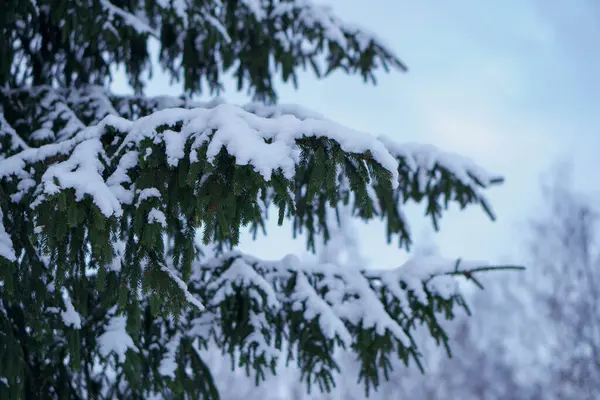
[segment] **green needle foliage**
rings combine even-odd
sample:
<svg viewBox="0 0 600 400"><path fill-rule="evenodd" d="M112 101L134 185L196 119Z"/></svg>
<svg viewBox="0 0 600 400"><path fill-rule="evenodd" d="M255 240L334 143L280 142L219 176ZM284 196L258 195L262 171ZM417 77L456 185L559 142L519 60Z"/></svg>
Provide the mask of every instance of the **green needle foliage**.
<svg viewBox="0 0 600 400"><path fill-rule="evenodd" d="M478 267L425 258L391 271L343 268L334 263L306 264L291 255L279 261L265 261L236 251L242 231L265 232L268 209L276 209L279 224L290 220L293 232L307 237L307 248L314 251L319 240L327 241L340 210L349 208L353 217L365 220L385 220L388 238L408 250L412 239L402 211L406 201L422 202L435 227L448 203L478 204L494 218L481 190L500 181L467 161L427 146L403 145L358 133L298 107L274 105L277 97L273 82L277 75L296 84L298 69L310 67L319 78L339 69L374 82L377 68L405 70L403 64L377 40L310 1L290 0L7 0L0 19L0 399L217 399L220 395L202 350L215 346L259 383L284 360L298 364L308 389L331 390L340 369L333 352L340 347L357 355L366 394L387 378L394 358L419 363L419 353L412 335L416 325L426 325L432 337L449 350L448 339L437 319L453 317L455 307L467 307L457 291L439 289L459 275L471 279ZM143 74L151 70L148 46L152 39L160 43L160 66L175 80L182 79L186 93L180 98L145 98ZM218 102L201 103L190 100L193 94L221 92L226 72L234 72L239 90L246 89L256 102L242 108ZM124 67L136 96L118 96L106 90L114 67Z"/></svg>

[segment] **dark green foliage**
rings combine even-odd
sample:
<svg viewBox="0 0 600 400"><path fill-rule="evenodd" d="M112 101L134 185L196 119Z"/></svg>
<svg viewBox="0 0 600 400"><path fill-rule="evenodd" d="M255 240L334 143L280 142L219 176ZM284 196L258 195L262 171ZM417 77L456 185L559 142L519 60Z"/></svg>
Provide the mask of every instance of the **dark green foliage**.
<svg viewBox="0 0 600 400"><path fill-rule="evenodd" d="M332 14L325 12L326 20L313 19L310 3L281 0L261 1L261 10L252 10L253 1L233 0L218 1L214 0L142 0L83 0L75 2L68 0L6 0L0 22L0 86L20 87L26 84L66 86L88 84L103 84L111 75L111 67L124 66L132 87L141 92L144 86L143 74L150 66L148 39L152 37L160 41L160 64L174 80L183 79L185 90L196 94L208 89L211 94L222 91L222 77L229 71L233 72L240 90L246 88L256 100L273 101L277 97L273 80L278 74L286 82L291 79L296 86L298 69L310 66L318 78L338 69L374 81L375 65L405 69L404 65L383 46L354 28L341 26Z"/></svg>

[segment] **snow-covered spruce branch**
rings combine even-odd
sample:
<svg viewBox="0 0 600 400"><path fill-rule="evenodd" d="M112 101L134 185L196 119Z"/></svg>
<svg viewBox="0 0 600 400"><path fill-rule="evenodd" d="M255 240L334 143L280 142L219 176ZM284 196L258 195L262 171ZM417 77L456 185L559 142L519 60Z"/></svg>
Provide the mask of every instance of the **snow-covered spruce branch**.
<svg viewBox="0 0 600 400"><path fill-rule="evenodd" d="M481 270L507 269L520 267L496 267L474 262L460 262L435 256L417 257L392 270L361 270L328 263L301 262L296 256L290 255L279 261L266 261L238 252L231 252L194 267L199 273L193 283L194 290L206 300L208 317L204 314L202 319L212 318L212 330L204 332L205 337L210 337L232 357L232 362L242 367L250 366L262 378L263 369L273 369L278 359L294 359L305 375L308 384L318 384L321 390L330 389L338 369L334 354L335 349L340 346L347 351L354 352L359 359L361 377L366 381L366 391L379 384L381 377L373 373L382 362L398 357L407 364L412 361L420 365L420 357L413 336L418 325L425 325L433 339L448 350L448 339L438 318L452 319L455 306L466 307L458 289L457 279L463 279ZM389 364L385 362L380 374L387 374ZM367 352L361 340L368 340L370 344Z"/></svg>
<svg viewBox="0 0 600 400"><path fill-rule="evenodd" d="M179 317L184 322L182 330L165 329L162 322L155 325L161 327L151 341L137 346L125 328L128 318L110 313L104 332L98 339L99 352L104 358L114 354L117 360L123 360L127 351L139 352L142 345L154 354L156 373L171 379L181 367L175 363L174 356L182 342L196 348L208 343L219 348L230 357L232 364L244 369L259 382L283 360L294 362L304 371L303 377L309 385L316 385L322 390L330 390L339 369L335 352L339 346L358 357L360 374L367 392L381 383L382 375L389 373L396 357L408 364L413 361L420 366L420 356L413 337L419 324L424 325L434 340L448 350L448 339L440 319L451 319L457 306L467 308L458 289L458 281L479 271L513 268L488 266L478 262L463 262L432 256L414 258L392 270L361 270L328 263L303 262L291 254L280 261L266 261L235 251L195 264L190 290L205 301L206 309L201 313L192 307ZM380 371L376 365L384 365Z"/></svg>
<svg viewBox="0 0 600 400"><path fill-rule="evenodd" d="M53 83L63 87L101 81L110 75L109 65L137 65L127 70L131 85L138 90L144 86L140 73L150 67L148 40L150 36L160 41L160 65L174 79L184 78L184 88L197 93L203 91L202 76L213 94L223 90L223 72L234 72L257 100L274 101L277 97L273 76L280 73L283 80L298 84L297 69L309 65L319 79L336 69L375 82L374 72L380 69L405 71L406 67L388 45L368 30L342 20L328 7L311 0L284 0L266 3L253 0L245 0L224 6L220 0L197 2L174 0L126 2L110 0L90 0L58 5L49 0L23 1L12 0L7 8L6 29L9 33L5 45L14 47L15 51L5 61L15 76L7 82L3 76L0 85L30 86L32 77L34 85ZM37 66L41 44L49 42L53 50L53 57L43 69ZM68 36L51 38L39 33L42 28L69 32ZM265 51L257 57L248 57L247 51L259 47ZM90 39L97 43L93 52L72 51L88 47ZM39 26L42 19L46 25Z"/></svg>
<svg viewBox="0 0 600 400"><path fill-rule="evenodd" d="M313 118L300 110L301 118L292 113L261 111L270 118L262 117L257 105L246 108L223 104L208 108L164 108L133 121L115 115L109 106L98 107L98 98L108 104L113 102L95 92L96 98L83 97L79 104L76 95L62 96L75 102L71 108L63 107L60 117L66 127L73 122L74 108L89 118L95 112L110 113L97 124L70 135L55 136L55 142L24 150L0 162L0 177L11 184L9 192L13 201L30 203L37 225L48 242L52 256L66 262L66 253L61 250L65 239L90 243L93 257L102 268L112 261L111 235L130 237L138 265L144 260L158 262L163 234L191 236L191 229L203 226L205 242L237 245L241 225L263 225L263 207L273 202L279 209L280 220L292 217L296 230L306 229L311 240L315 233L326 231L325 205L335 206L352 198L354 213L367 220L377 216L387 219L389 236L398 235L401 244L409 244L410 239L401 211L402 201L426 199L428 212L436 221L445 202L457 201L463 205L479 202L492 217L481 189L497 181L468 161L439 151L432 147L396 144L385 138L378 139L323 119ZM140 281L139 267L130 275L129 284ZM191 258L188 254L184 275L188 277ZM172 104L177 101L161 99L163 103ZM348 188L339 186L342 180L348 183Z"/></svg>
<svg viewBox="0 0 600 400"><path fill-rule="evenodd" d="M109 0L100 0L101 7L107 11L109 21L112 22L115 16L119 17L128 26L133 29L139 34L149 34L157 38L161 37L159 31L154 29L146 22L144 17L137 16L115 5ZM116 32L117 31L114 27L110 29Z"/></svg>
<svg viewBox="0 0 600 400"><path fill-rule="evenodd" d="M229 355L238 355L238 364L256 372L258 378L281 356L283 342L290 343L286 356L294 355L308 381L329 388L337 367L332 351L339 346L355 351L361 361L367 388L380 382L380 368L391 355L419 361L411 333L415 324L426 323L433 337L445 344L447 339L433 312L441 311L451 318L454 305L464 305L454 292L442 292L444 277L429 281L431 270L408 266L392 271L347 271L334 265L300 265L293 257L280 263L266 263L246 256L223 256L199 265L195 237L200 228L204 242L215 245L220 252L237 245L242 227L264 228L268 207L277 207L280 221L291 219L294 232L306 231L309 248L314 249L315 237L326 237L337 208L348 205L353 216L367 220L380 217L386 221L388 237L408 247L411 237L402 206L407 201L422 202L435 222L448 202L479 204L493 218L482 189L500 181L466 159L420 144L398 144L384 137L376 138L347 128L296 106L262 106L257 103L241 107L218 102L198 103L178 98L115 97L96 87L57 91L48 87L3 91L1 128L7 149L13 149L0 162L2 229L0 230L3 281L11 275L11 265L26 255L30 269L43 265L46 307L63 310L60 292L49 288L65 288L72 294L65 310L42 318L49 309L39 310L38 320L54 324L57 317L78 315L65 322L69 332L103 332L94 345L102 346L97 356L106 362L115 353L115 371L125 355L140 352L139 356L162 360L172 366L146 372L168 378L172 376L173 351L186 354L186 360L203 369L196 347L213 339ZM86 312L87 296L105 293L103 305L118 305L119 314L105 317L94 306ZM144 311L164 318L149 322L143 341L135 336ZM438 266L437 274L458 273L439 260L419 260L415 265ZM127 334L126 346L111 350L106 338ZM166 331L161 322L173 315L185 325ZM202 280L190 278L201 270ZM26 238L21 233L35 232Z"/></svg>
<svg viewBox="0 0 600 400"><path fill-rule="evenodd" d="M258 23L257 28L262 27L267 34L267 21L280 29L285 25L285 21L296 20L294 32L282 30L275 38L279 46L284 49L300 48L302 44L306 47L306 38L315 36L305 33L320 31L328 41L336 46L337 50L348 49L355 53L350 55L354 58L371 49L382 56L382 60L389 60L392 66L406 71L405 66L388 46L383 45L381 39L362 27L344 22L332 12L330 8L310 0L278 1L267 11L264 6L254 0L243 0L235 11L252 17ZM170 25L174 24L173 18L185 28L201 20L227 43L232 43L231 34L226 25L226 20L231 17L226 14L227 9L217 0L211 3L188 7L183 0L157 2L153 18L138 11L136 14L114 4L109 0L101 0L100 5L107 11L108 23L112 25L116 17L140 35L149 35L159 38L164 21L156 15L169 15L165 22ZM317 44L312 44L313 54L324 50L317 51ZM111 26L110 31L117 32L115 28Z"/></svg>

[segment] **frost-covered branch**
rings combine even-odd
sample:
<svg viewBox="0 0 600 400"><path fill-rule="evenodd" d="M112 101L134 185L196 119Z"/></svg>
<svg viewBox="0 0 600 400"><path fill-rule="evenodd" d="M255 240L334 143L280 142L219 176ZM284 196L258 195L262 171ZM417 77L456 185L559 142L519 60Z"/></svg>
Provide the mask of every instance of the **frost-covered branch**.
<svg viewBox="0 0 600 400"><path fill-rule="evenodd" d="M108 11L109 19L112 20L115 15L123 19L126 25L130 27L140 34L149 34L159 39L160 33L151 27L139 17L116 6L109 0L100 0L100 3L105 10Z"/></svg>
<svg viewBox="0 0 600 400"><path fill-rule="evenodd" d="M303 262L291 254L280 261L266 261L234 251L194 267L201 271L201 278L194 285L211 301L207 312L214 314L214 322L222 328L214 332L216 343L224 343L248 355L237 360L242 365L260 363L259 356L264 356L262 362L266 368L280 358L289 357L283 341L275 339L280 336L291 348L297 348L296 360L301 367L306 338L323 343L322 354L309 362L314 368L314 376L309 373L306 377L307 381L314 379L320 384L326 384L324 374L335 372L333 352L337 345L358 354L363 369L361 373L368 374L369 365L376 363L379 358L399 357L407 364L410 358L419 364L419 357L413 336L417 326L425 323L432 337L447 348L447 339L440 321L449 318L455 305L464 306L456 281L473 274L480 268L495 268L472 262L461 262L434 256L413 258L394 270L361 270L331 263ZM375 344L368 353L360 353L361 339L364 335L370 335ZM277 325L278 319L287 323ZM228 347L230 354L236 354Z"/></svg>
<svg viewBox="0 0 600 400"><path fill-rule="evenodd" d="M104 269L113 264L112 243L94 236L91 230L113 230L132 217L132 229L120 227L120 235L136 235L141 238L137 257L155 259L162 244L162 236L177 214L183 213L188 220L197 220L204 225L204 240L233 246L237 244L241 223L262 224L261 212L273 202L279 209L280 218L292 218L296 230L308 229L310 241L315 234L328 230L323 203L335 207L350 200L355 213L367 220L377 216L388 219L388 232L399 235L401 243L411 241L401 209L404 201L428 199L427 211L435 220L440 214L440 202L456 199L463 204L480 203L489 211L481 189L497 180L468 161L430 147L397 144L386 138L379 139L344 127L298 108L249 106L241 107L225 104L214 104L191 108L162 108L180 104L178 99L161 98L144 101L144 107L154 107L155 111L136 120L116 116L113 107L96 105L130 102L130 110L136 99L111 99L94 90L84 89L83 93L94 93L94 103L82 96L82 104L74 102L75 94L66 92L54 97L48 88L43 90L45 99L69 98L73 102L66 116L66 127L78 128L70 120L80 121L71 110L78 110L89 119L96 120L93 113L108 114L98 124L64 134L52 134L56 142L24 150L0 162L0 177L13 179L16 191L12 200L32 199L30 207L39 213L36 219L43 235L54 237L59 231L73 235L47 217L59 210L70 225L79 223L85 209L95 209L94 226L79 233L79 240L90 240L93 254ZM81 205L63 209L61 203L71 198ZM141 274L133 269L128 284L133 285ZM306 219L311 208L320 214L317 220ZM54 257L59 257L59 247L49 248ZM23 97L24 92L14 92L8 95ZM190 200L181 195L181 190L189 192ZM163 266L158 269L173 277ZM177 187L178 197L171 196ZM34 90L32 96L38 96L39 90ZM107 220L98 226L98 219Z"/></svg>
<svg viewBox="0 0 600 400"><path fill-rule="evenodd" d="M4 110L11 110L9 123L20 137L27 137L27 145L0 161L0 180L7 196L0 198L5 213L1 255L5 263L17 262L17 254L30 254L27 246L39 248L45 260L43 277L46 287L65 287L70 295L61 314L68 337L94 331L96 355L113 368L126 362L126 353L163 366L146 368L159 381L189 376L172 370L175 356L204 367L191 343L213 343L259 381L283 359L293 357L301 368L304 380L328 391L339 367L333 353L341 347L357 355L367 390L378 385L391 357L419 364L418 350L413 335L416 324L426 324L433 339L447 347L447 339L437 317L452 318L454 308L464 306L454 284L456 275L471 278L472 271L457 270L456 261L420 257L397 269L381 271L338 266L333 255L323 255L322 262L304 263L292 256L273 263L236 252L242 227L264 228L268 208L276 208L280 222L290 220L294 233L306 233L308 249L315 250L318 237L328 241L337 224L336 217L344 208L345 218L384 219L389 238L408 248L412 238L403 210L406 201L424 202L427 214L436 222L447 203L478 204L493 218L482 190L500 181L466 159L429 146L397 143L356 131L296 106L231 105L218 100L204 103L169 97L147 98L109 95L97 87L55 90L47 87L4 91ZM90 306L75 282L84 280L96 296L106 296L102 307L116 307L120 312L104 315L99 305ZM216 256L203 260L195 242L198 231L204 243L215 246ZM40 313L55 311L47 321L54 321L64 304L57 298ZM45 133L27 136L27 120L35 121ZM33 242L24 242L20 232L36 232ZM164 320L176 316L179 326L167 329ZM131 388L111 387L125 396ZM208 385L198 393L209 393L215 387ZM140 330L140 320L154 322ZM117 347L110 345L118 337L123 338Z"/></svg>
<svg viewBox="0 0 600 400"><path fill-rule="evenodd" d="M34 85L48 85L65 87L104 82L112 77L109 65L125 65L130 84L140 92L144 86L145 74L150 68L148 41L150 37L160 42L160 65L174 80L182 78L186 91L198 93L207 88L213 93L223 90L222 77L231 71L238 80L239 89L246 88L257 100L274 101L277 97L273 80L274 75L280 73L283 80L298 83L297 71L310 65L319 79L333 70L341 70L349 74L357 74L374 82L376 70L407 70L393 50L368 30L340 19L329 8L310 0L278 1L267 3L254 0L223 4L220 0L193 2L183 0L122 2L110 0L71 2L58 12L55 2L48 0L37 0L28 4L22 1L7 5L6 18L1 27L5 33L2 46L15 49L0 60L2 71L15 71L14 76L0 73L0 87L32 81ZM53 56L40 65L39 58L46 48L51 48ZM65 35L45 35L44 32L61 32L67 30Z"/></svg>

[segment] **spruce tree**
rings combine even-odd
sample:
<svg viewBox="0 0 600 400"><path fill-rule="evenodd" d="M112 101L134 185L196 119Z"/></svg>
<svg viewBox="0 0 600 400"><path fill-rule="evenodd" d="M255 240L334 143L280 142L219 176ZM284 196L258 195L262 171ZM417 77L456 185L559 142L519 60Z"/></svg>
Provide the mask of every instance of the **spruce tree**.
<svg viewBox="0 0 600 400"><path fill-rule="evenodd" d="M332 262L306 263L291 255L279 261L264 261L236 250L242 230L263 233L268 209L277 210L279 223L290 220L294 234L304 234L310 250L318 240L329 240L332 218L341 207L350 207L352 218L385 220L388 240L408 249L412 239L402 211L405 202L422 202L435 225L450 202L479 205L493 218L482 190L501 181L466 160L427 146L406 145L356 132L299 107L277 106L276 77L297 84L298 70L309 67L319 79L338 69L374 82L377 69L405 70L403 63L373 35L340 20L329 10L305 0L5 0L0 19L0 399L218 399L210 366L203 361L201 349L215 345L259 384L266 373L274 373L278 358L298 364L308 389L329 390L339 369L332 352L341 347L355 354L361 366L360 377L367 393L388 376L391 358L420 362L413 335L414 326L424 324L435 341L447 347L448 338L438 322L466 304L453 285L458 276L474 279L475 266L436 258L417 258L394 270L343 268ZM181 97L144 97L144 75L153 68L147 46L152 39L160 42L159 66L186 89ZM246 90L255 102L243 107L216 101L204 103L194 100L199 94L220 94L224 75L233 71L239 90ZM107 90L114 67L124 68L135 95L116 95Z"/></svg>

